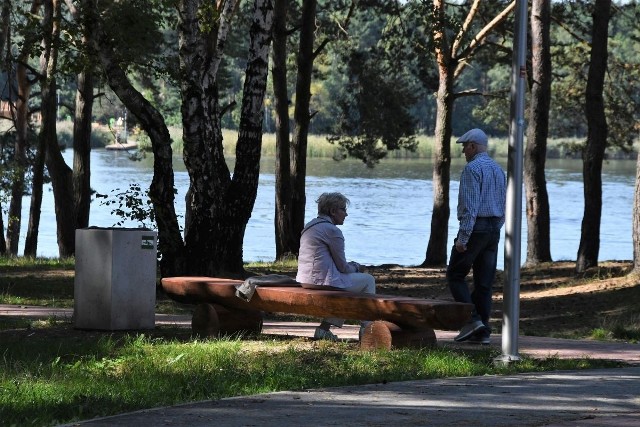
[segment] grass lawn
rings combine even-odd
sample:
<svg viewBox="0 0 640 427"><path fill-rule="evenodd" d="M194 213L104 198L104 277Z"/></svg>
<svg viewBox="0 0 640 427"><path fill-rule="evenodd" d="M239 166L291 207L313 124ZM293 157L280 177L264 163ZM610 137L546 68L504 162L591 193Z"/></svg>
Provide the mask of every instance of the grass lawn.
<svg viewBox="0 0 640 427"><path fill-rule="evenodd" d="M320 342L307 339L264 335L226 337L213 339L196 339L188 328L158 327L152 331L108 332L75 330L70 321L0 318L0 420L2 425L52 425L158 406L283 390L297 390L325 387L434 378L545 371L563 369L585 369L620 366L620 363L594 360L563 360L555 358L540 360L525 358L517 364L496 365L492 362L500 353L498 348L479 347L470 350L444 346L430 349L401 349L367 352L359 351L356 342ZM73 306L73 261L14 261L0 260L0 303L68 307ZM185 307L165 299L159 294L158 312L185 312Z"/></svg>

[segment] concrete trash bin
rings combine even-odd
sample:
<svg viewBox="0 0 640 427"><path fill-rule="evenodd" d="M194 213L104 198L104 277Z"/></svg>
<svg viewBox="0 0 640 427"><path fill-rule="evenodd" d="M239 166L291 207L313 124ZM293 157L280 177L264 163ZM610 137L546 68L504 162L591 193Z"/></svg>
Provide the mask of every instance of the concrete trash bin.
<svg viewBox="0 0 640 427"><path fill-rule="evenodd" d="M91 227L76 230L76 252L74 291L74 327L80 329L115 330L153 329L155 325L157 242L157 232L145 229Z"/></svg>

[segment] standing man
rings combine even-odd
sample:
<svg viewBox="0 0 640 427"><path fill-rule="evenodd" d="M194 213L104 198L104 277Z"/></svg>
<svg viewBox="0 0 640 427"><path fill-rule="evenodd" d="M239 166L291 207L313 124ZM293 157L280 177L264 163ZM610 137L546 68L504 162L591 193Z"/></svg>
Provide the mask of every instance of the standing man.
<svg viewBox="0 0 640 427"><path fill-rule="evenodd" d="M504 171L487 153L488 137L481 129L471 129L456 141L462 144L464 154L467 162L461 174L458 199L457 216L459 223L459 230L452 249L447 271L447 279L450 290L456 302L472 303L474 307L471 321L463 327L454 340L458 342L467 340L483 344L489 344L491 331L489 323L492 301L492 286L495 278L500 230L505 221L506 187L506 177ZM471 293L466 282L466 276L473 267L473 290Z"/></svg>

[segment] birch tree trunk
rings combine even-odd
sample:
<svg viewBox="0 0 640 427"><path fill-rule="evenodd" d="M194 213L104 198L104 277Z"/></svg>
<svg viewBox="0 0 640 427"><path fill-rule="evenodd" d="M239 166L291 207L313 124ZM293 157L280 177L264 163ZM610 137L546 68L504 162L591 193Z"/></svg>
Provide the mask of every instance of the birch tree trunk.
<svg viewBox="0 0 640 427"><path fill-rule="evenodd" d="M262 112L268 69L268 58L273 20L273 3L269 0L255 0L250 36L250 47L243 93L240 124L236 149L236 162L232 179L224 158L217 87L217 72L235 3L231 2L221 3L220 18L208 33L202 33L198 21L199 1L183 1L180 5L180 55L182 74L182 106L184 153L185 163L190 176L190 186L186 201L185 236L187 271L194 275L233 277L244 275L242 252L244 235L257 193L263 117Z"/></svg>

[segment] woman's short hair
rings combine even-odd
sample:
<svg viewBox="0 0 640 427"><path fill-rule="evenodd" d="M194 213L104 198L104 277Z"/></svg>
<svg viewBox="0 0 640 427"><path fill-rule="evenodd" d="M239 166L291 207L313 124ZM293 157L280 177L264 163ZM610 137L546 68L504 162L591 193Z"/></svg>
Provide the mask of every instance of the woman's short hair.
<svg viewBox="0 0 640 427"><path fill-rule="evenodd" d="M333 192L331 193L324 193L320 195L316 201L318 205L318 214L327 215L331 215L331 209L336 208L346 208L350 203L349 199L342 194L338 192Z"/></svg>

